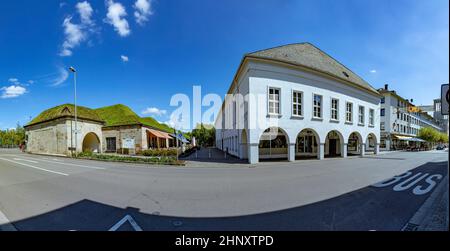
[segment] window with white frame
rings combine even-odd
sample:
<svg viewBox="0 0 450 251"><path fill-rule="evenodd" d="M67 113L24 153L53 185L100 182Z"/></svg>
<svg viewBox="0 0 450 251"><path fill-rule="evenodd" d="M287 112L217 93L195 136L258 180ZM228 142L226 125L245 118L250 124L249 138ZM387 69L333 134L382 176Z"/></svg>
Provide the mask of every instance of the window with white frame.
<svg viewBox="0 0 450 251"><path fill-rule="evenodd" d="M332 98L331 101L331 119L333 120L337 120L335 121L339 120L339 100L334 98Z"/></svg>
<svg viewBox="0 0 450 251"><path fill-rule="evenodd" d="M363 106L359 106L358 113L358 119L359 117L358 122L360 124L364 124L364 115L365 117L364 111L365 111Z"/></svg>
<svg viewBox="0 0 450 251"><path fill-rule="evenodd" d="M352 123L353 121L353 104L349 102L347 102L346 105L346 122Z"/></svg>
<svg viewBox="0 0 450 251"><path fill-rule="evenodd" d="M295 116L303 116L302 108L303 98L303 93L299 91L293 91L292 94L292 115Z"/></svg>
<svg viewBox="0 0 450 251"><path fill-rule="evenodd" d="M385 122L381 122L380 125L380 130L383 131L385 130Z"/></svg>
<svg viewBox="0 0 450 251"><path fill-rule="evenodd" d="M313 117L316 118L322 118L322 103L323 97L320 95L314 94L313 99Z"/></svg>
<svg viewBox="0 0 450 251"><path fill-rule="evenodd" d="M370 126L374 126L374 111L375 110L371 109L369 111L369 124Z"/></svg>
<svg viewBox="0 0 450 251"><path fill-rule="evenodd" d="M269 114L274 115L279 115L280 113L280 89L276 88L269 88L268 102L269 104Z"/></svg>

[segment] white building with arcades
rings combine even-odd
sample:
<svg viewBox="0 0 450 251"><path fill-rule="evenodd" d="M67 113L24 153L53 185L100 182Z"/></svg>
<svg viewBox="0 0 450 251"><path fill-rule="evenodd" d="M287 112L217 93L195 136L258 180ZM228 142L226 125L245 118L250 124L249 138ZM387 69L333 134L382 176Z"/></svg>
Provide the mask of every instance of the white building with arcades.
<svg viewBox="0 0 450 251"><path fill-rule="evenodd" d="M255 163L267 159L276 159L294 161L309 158L347 157L349 155L363 155L369 152L378 153L380 138L380 93L352 71L310 43L300 43L287 45L247 54L243 58L215 122L216 132L216 147L242 159L248 159L249 163Z"/></svg>

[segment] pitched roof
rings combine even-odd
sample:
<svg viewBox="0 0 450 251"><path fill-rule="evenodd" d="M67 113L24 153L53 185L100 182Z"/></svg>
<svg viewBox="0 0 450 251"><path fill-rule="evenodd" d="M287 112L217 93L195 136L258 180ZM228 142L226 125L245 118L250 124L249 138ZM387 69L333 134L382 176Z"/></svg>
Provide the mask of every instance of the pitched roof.
<svg viewBox="0 0 450 251"><path fill-rule="evenodd" d="M377 90L356 74L339 62L321 50L309 43L296 43L258 51L246 54L245 57L253 57L278 61L304 67L327 74L345 81L348 81L371 92L378 94Z"/></svg>
<svg viewBox="0 0 450 251"><path fill-rule="evenodd" d="M66 104L58 106L48 109L41 113L25 126L26 127L37 124L65 117L74 117L75 111L73 104ZM89 120L103 123L103 120L99 117L95 111L89 108L81 106L77 106L77 118L82 119Z"/></svg>

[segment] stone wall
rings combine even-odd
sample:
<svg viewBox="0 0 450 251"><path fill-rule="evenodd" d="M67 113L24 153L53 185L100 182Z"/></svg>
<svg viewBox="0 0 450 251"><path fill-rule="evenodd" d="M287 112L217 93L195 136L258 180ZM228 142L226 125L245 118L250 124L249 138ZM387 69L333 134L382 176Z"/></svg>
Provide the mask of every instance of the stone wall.
<svg viewBox="0 0 450 251"><path fill-rule="evenodd" d="M67 155L71 155L70 147L75 147L75 138L71 132L75 127L75 121L67 118L63 118L55 120L31 126L26 128L27 142L27 151L31 153L46 154ZM93 133L99 138L100 150L102 145L101 139L102 137L102 124L83 120L78 120L77 127L79 132L77 135L77 152L83 152L83 140L88 133Z"/></svg>
<svg viewBox="0 0 450 251"><path fill-rule="evenodd" d="M67 141L67 132L66 127L65 120L61 119L62 120L56 120L36 125L26 128L27 146L27 151L31 153L50 154L57 154L66 155L66 151L68 146Z"/></svg>
<svg viewBox="0 0 450 251"><path fill-rule="evenodd" d="M103 128L102 137L103 146L102 148L103 152L107 152L107 142L106 138L116 138L116 149L118 153L122 153L122 143L123 139L127 139L127 138L135 140L135 148L133 149L124 150L124 153L128 153L132 154L142 150L147 148L146 142L146 138L142 132L142 127L138 125L133 126L127 126L117 127Z"/></svg>

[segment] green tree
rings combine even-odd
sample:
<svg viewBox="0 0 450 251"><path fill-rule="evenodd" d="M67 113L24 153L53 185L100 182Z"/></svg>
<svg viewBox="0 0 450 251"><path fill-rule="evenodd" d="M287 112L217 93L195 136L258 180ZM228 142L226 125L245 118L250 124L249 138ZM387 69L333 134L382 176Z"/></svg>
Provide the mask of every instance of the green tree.
<svg viewBox="0 0 450 251"><path fill-rule="evenodd" d="M424 127L419 130L418 137L426 141L431 143L442 142L443 138L440 132L431 127Z"/></svg>
<svg viewBox="0 0 450 251"><path fill-rule="evenodd" d="M17 146L24 142L25 138L25 129L18 123L15 129L4 130L0 130L0 147L11 146Z"/></svg>
<svg viewBox="0 0 450 251"><path fill-rule="evenodd" d="M196 138L197 145L209 147L207 146L213 146L215 141L215 128L211 125L204 125L202 122L201 124L197 125L195 129L192 131L191 135Z"/></svg>

